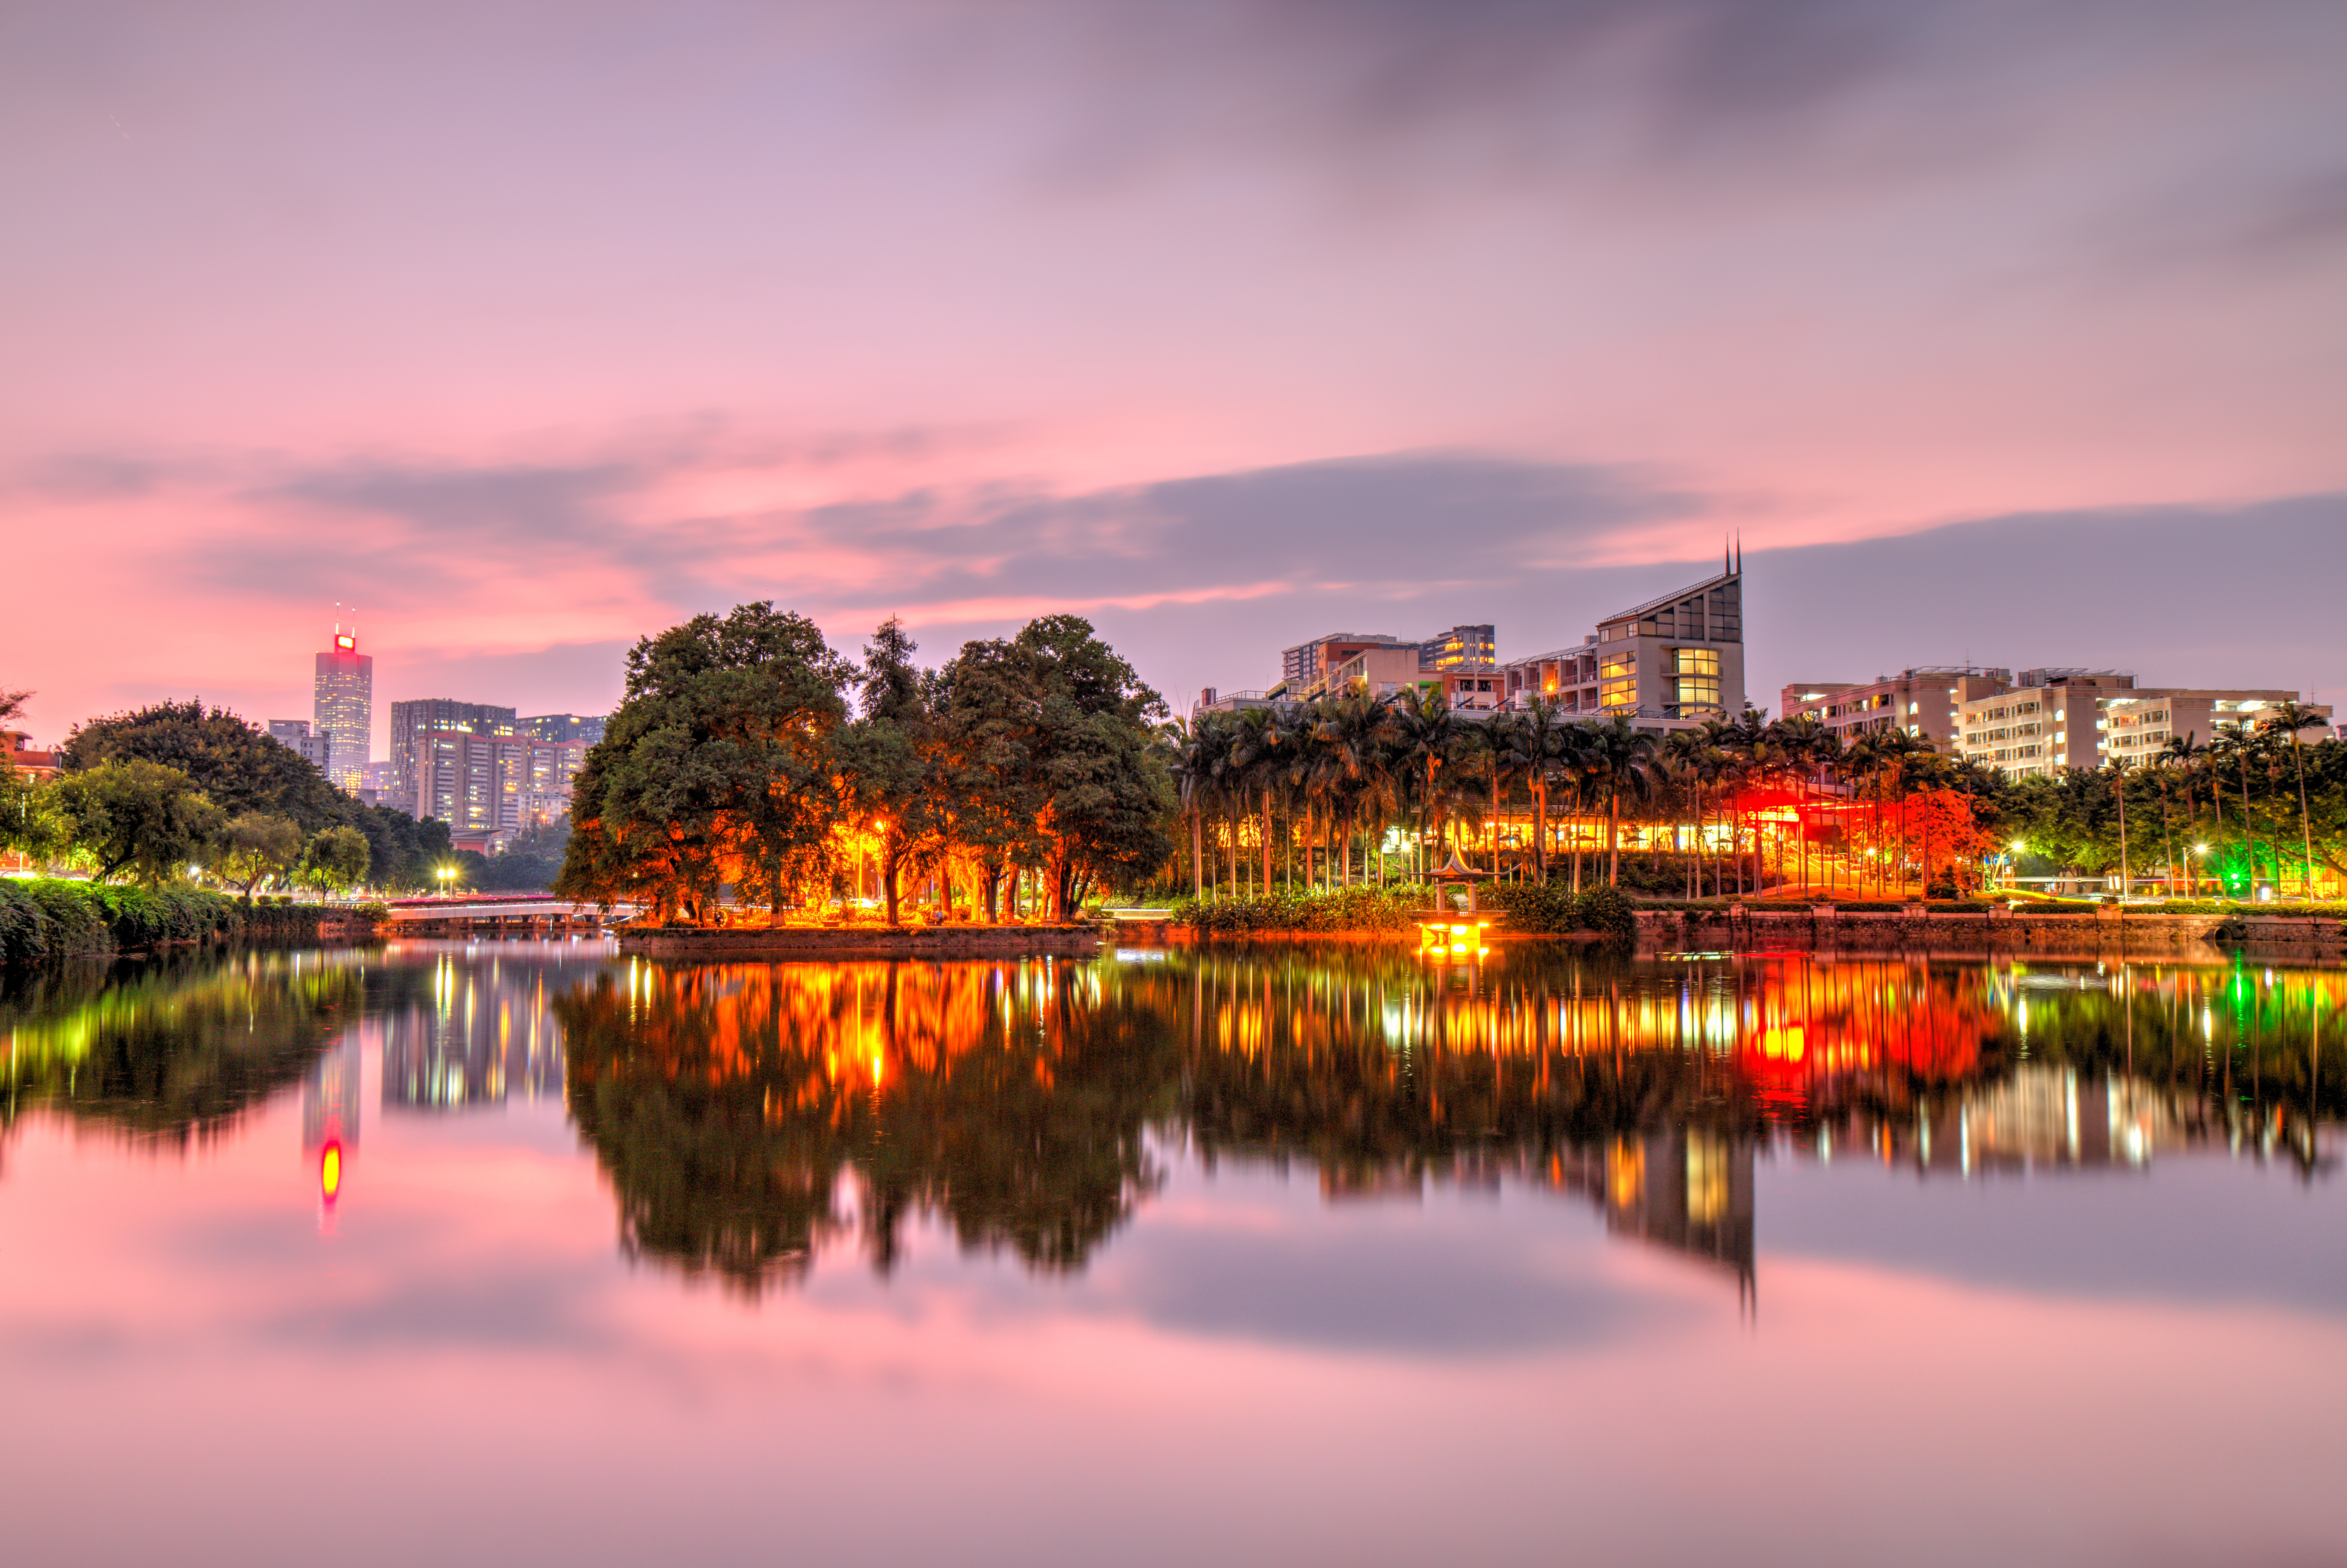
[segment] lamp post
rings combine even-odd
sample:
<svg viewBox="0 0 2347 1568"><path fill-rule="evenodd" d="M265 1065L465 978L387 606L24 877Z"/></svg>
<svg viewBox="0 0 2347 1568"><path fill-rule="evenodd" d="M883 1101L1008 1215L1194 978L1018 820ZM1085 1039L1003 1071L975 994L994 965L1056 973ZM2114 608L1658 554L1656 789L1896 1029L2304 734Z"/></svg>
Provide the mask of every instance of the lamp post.
<svg viewBox="0 0 2347 1568"><path fill-rule="evenodd" d="M435 874L439 883L440 897L446 897L450 895L450 885L457 874L456 867L444 866L436 868Z"/></svg>

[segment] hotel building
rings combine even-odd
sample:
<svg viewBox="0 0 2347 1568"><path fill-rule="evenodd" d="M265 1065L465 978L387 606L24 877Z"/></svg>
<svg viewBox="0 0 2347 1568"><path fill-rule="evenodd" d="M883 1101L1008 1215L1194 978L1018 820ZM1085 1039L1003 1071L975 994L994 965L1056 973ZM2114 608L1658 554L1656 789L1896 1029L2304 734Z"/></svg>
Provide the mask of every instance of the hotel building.
<svg viewBox="0 0 2347 1568"><path fill-rule="evenodd" d="M371 755L373 658L356 651L355 633L343 633L336 629L331 648L316 654L313 682L313 717L310 733L327 743L326 776L339 787L354 794L364 784L364 770Z"/></svg>

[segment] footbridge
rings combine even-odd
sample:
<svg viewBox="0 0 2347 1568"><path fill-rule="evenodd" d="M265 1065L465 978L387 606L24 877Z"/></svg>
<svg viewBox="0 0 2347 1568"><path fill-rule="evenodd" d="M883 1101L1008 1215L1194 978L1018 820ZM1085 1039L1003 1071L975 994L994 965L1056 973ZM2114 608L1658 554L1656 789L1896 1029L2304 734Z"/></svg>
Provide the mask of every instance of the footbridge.
<svg viewBox="0 0 2347 1568"><path fill-rule="evenodd" d="M381 934L396 938L548 938L571 935L600 935L635 913L629 906L619 906L606 911L595 905L534 895L505 899L483 898L416 900L392 905Z"/></svg>

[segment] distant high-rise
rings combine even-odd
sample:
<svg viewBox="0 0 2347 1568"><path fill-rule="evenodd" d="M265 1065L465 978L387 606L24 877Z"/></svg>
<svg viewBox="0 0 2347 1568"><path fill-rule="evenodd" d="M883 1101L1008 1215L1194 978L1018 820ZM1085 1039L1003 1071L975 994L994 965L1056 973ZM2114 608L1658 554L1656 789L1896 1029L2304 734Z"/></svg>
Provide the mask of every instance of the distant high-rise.
<svg viewBox="0 0 2347 1568"><path fill-rule="evenodd" d="M518 827L528 775L528 743L517 735L516 709L440 699L395 702L391 706L391 751L395 771L393 791L382 803L408 811L418 818L436 817L458 829Z"/></svg>
<svg viewBox="0 0 2347 1568"><path fill-rule="evenodd" d="M607 715L584 716L568 713L521 717L515 724L518 733L539 741L556 743L579 743L590 746L600 743L604 736Z"/></svg>
<svg viewBox="0 0 2347 1568"><path fill-rule="evenodd" d="M371 754L373 659L356 651L354 631L346 633L336 629L333 647L315 655L313 733L326 740L328 757L324 770L330 781L354 794L364 784L364 771Z"/></svg>

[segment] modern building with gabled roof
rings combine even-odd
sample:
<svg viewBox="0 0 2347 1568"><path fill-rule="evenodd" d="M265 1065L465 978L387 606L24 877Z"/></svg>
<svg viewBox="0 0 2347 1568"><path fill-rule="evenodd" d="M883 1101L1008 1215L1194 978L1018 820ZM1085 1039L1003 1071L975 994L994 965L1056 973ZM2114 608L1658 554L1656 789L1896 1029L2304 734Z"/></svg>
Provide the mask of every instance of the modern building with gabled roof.
<svg viewBox="0 0 2347 1568"><path fill-rule="evenodd" d="M1658 731L1692 727L1711 717L1734 717L1745 709L1740 566L1732 553L1723 562L1722 573L1605 617L1580 645L1505 663L1505 705L1521 709L1532 696L1542 696L1573 717L1627 715L1645 730Z"/></svg>

